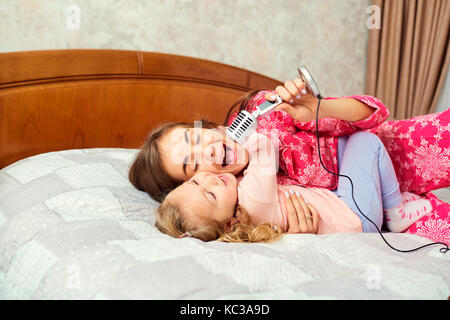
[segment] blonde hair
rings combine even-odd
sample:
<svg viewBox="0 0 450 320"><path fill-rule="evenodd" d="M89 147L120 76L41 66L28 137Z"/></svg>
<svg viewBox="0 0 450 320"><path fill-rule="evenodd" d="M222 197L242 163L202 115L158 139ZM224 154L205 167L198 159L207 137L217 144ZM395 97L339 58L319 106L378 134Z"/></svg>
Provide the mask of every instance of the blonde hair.
<svg viewBox="0 0 450 320"><path fill-rule="evenodd" d="M239 221L234 224L229 231L225 231L225 226L214 220L204 220L200 226L193 224L183 217L181 209L175 204L165 200L156 210L156 217L155 226L162 232L177 239L188 231L191 236L206 242L216 240L224 242L272 242L279 239L282 235L282 231L280 227L271 225L270 223L263 223L255 226L251 222L247 211L238 205L236 208L237 213L240 217Z"/></svg>

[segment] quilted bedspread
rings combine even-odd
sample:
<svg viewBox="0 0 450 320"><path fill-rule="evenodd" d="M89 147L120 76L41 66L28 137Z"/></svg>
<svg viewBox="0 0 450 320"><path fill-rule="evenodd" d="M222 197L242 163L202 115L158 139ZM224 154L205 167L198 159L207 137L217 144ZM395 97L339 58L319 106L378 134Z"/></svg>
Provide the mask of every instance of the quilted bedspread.
<svg viewBox="0 0 450 320"><path fill-rule="evenodd" d="M153 211L157 204L144 193L135 189L126 178L129 167L137 149L104 149L97 148L51 152L24 159L0 170L0 299L446 299L450 294L450 253L442 254L437 246L429 247L413 253L398 253L389 248L377 234L284 235L282 239L272 244L233 244L214 241L206 243L191 238L174 239L160 233L154 226ZM428 239L416 235L387 233L385 237L393 245L401 249L408 249L429 243Z"/></svg>

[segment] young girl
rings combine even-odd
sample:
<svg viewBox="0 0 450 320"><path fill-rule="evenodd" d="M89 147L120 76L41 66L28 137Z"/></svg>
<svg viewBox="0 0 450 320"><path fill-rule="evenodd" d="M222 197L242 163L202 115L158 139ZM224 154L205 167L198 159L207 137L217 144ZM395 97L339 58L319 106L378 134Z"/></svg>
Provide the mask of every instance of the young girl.
<svg viewBox="0 0 450 320"><path fill-rule="evenodd" d="M223 131L210 129L214 126L208 122L202 129L193 128L192 124L166 124L150 134L130 169L130 181L139 189L147 192L158 201L162 201L167 193L184 181L188 180L197 172L207 171L213 173L230 173L238 176L248 164L248 157L243 147L226 139ZM325 171L319 161L316 138L314 134L315 120L310 120L314 117L317 99L312 95L300 95L305 87L299 78L285 83L284 87L277 87L276 92L286 101L291 103L280 105L276 111L266 117L259 119L258 131L272 138L280 153L279 158L281 170L278 174L278 183L284 185L298 184L331 190L336 195L347 200L346 202L354 212L359 213L353 202L349 182L341 176L338 185L336 177ZM343 157L350 133L375 127L387 118L389 113L385 106L377 99L365 96L356 96L357 99L346 98L322 100L319 115L320 149L323 162L329 171L338 172L338 152ZM402 208L418 197L405 193L403 202L398 196L395 210L409 225L422 215L411 209ZM249 94L241 103L241 107L250 111L265 99L269 99L273 92L261 91ZM380 201L369 194L365 199L357 201L358 205L363 201L368 203L370 208L380 206ZM354 182L356 173L350 164L347 174ZM429 207L429 201L418 201L414 207ZM396 216L392 214L387 218L392 220ZM352 157L351 151L347 154ZM372 228L368 223L367 228Z"/></svg>
<svg viewBox="0 0 450 320"><path fill-rule="evenodd" d="M403 201L391 161L380 139L371 133L359 132L352 135L346 142L344 154L339 155L339 168L345 172L350 168L359 174L354 175L355 194L359 207L376 225L376 227L363 216L350 208L347 197L342 197L324 188L302 187L297 185L287 186L278 185L276 177L277 169L277 160L276 149L267 137L258 133L253 133L244 145L248 153L248 164L242 176L237 178L231 173L216 174L208 172L198 172L190 179L169 193L156 212L156 225L159 230L174 237L191 236L207 241L218 239L223 241L244 242L270 241L278 238L279 233L289 230L288 205L295 206L305 214L299 214L298 221L307 228L299 231L312 230L317 234L343 232L373 232L383 224L383 208L394 208ZM390 229L404 228L404 222L394 217L387 221ZM421 216L429 209L425 207L419 209ZM350 186L340 182L344 189ZM276 226L275 231L269 226Z"/></svg>

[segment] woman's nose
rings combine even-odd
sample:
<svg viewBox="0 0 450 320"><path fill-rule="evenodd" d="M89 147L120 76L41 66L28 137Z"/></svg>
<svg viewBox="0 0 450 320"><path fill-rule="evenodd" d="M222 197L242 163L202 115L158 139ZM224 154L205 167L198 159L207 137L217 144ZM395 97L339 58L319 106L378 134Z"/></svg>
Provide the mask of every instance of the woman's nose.
<svg viewBox="0 0 450 320"><path fill-rule="evenodd" d="M200 162L206 163L210 163L215 161L215 150L213 146L211 145L206 146L200 145L195 147L194 152L195 158Z"/></svg>

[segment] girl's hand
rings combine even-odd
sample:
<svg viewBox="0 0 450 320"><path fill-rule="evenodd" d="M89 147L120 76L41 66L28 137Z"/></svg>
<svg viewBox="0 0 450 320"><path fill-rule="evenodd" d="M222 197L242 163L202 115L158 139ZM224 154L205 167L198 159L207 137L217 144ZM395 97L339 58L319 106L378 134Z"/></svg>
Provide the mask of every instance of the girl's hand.
<svg viewBox="0 0 450 320"><path fill-rule="evenodd" d="M298 121L307 122L315 119L318 102L317 97L313 93L307 92L306 86L300 78L295 78L292 80L285 81L284 86L277 86L276 89L277 94L286 102L281 104L274 109L277 110L283 110L289 114L294 119ZM274 101L273 93L269 93L265 95L266 100Z"/></svg>
<svg viewBox="0 0 450 320"><path fill-rule="evenodd" d="M292 191L290 192L286 192L285 203L287 212L288 224L288 228L286 233L311 233L316 234L318 231L318 226L320 217L316 209L313 205L306 202L301 195L297 192L293 193Z"/></svg>

